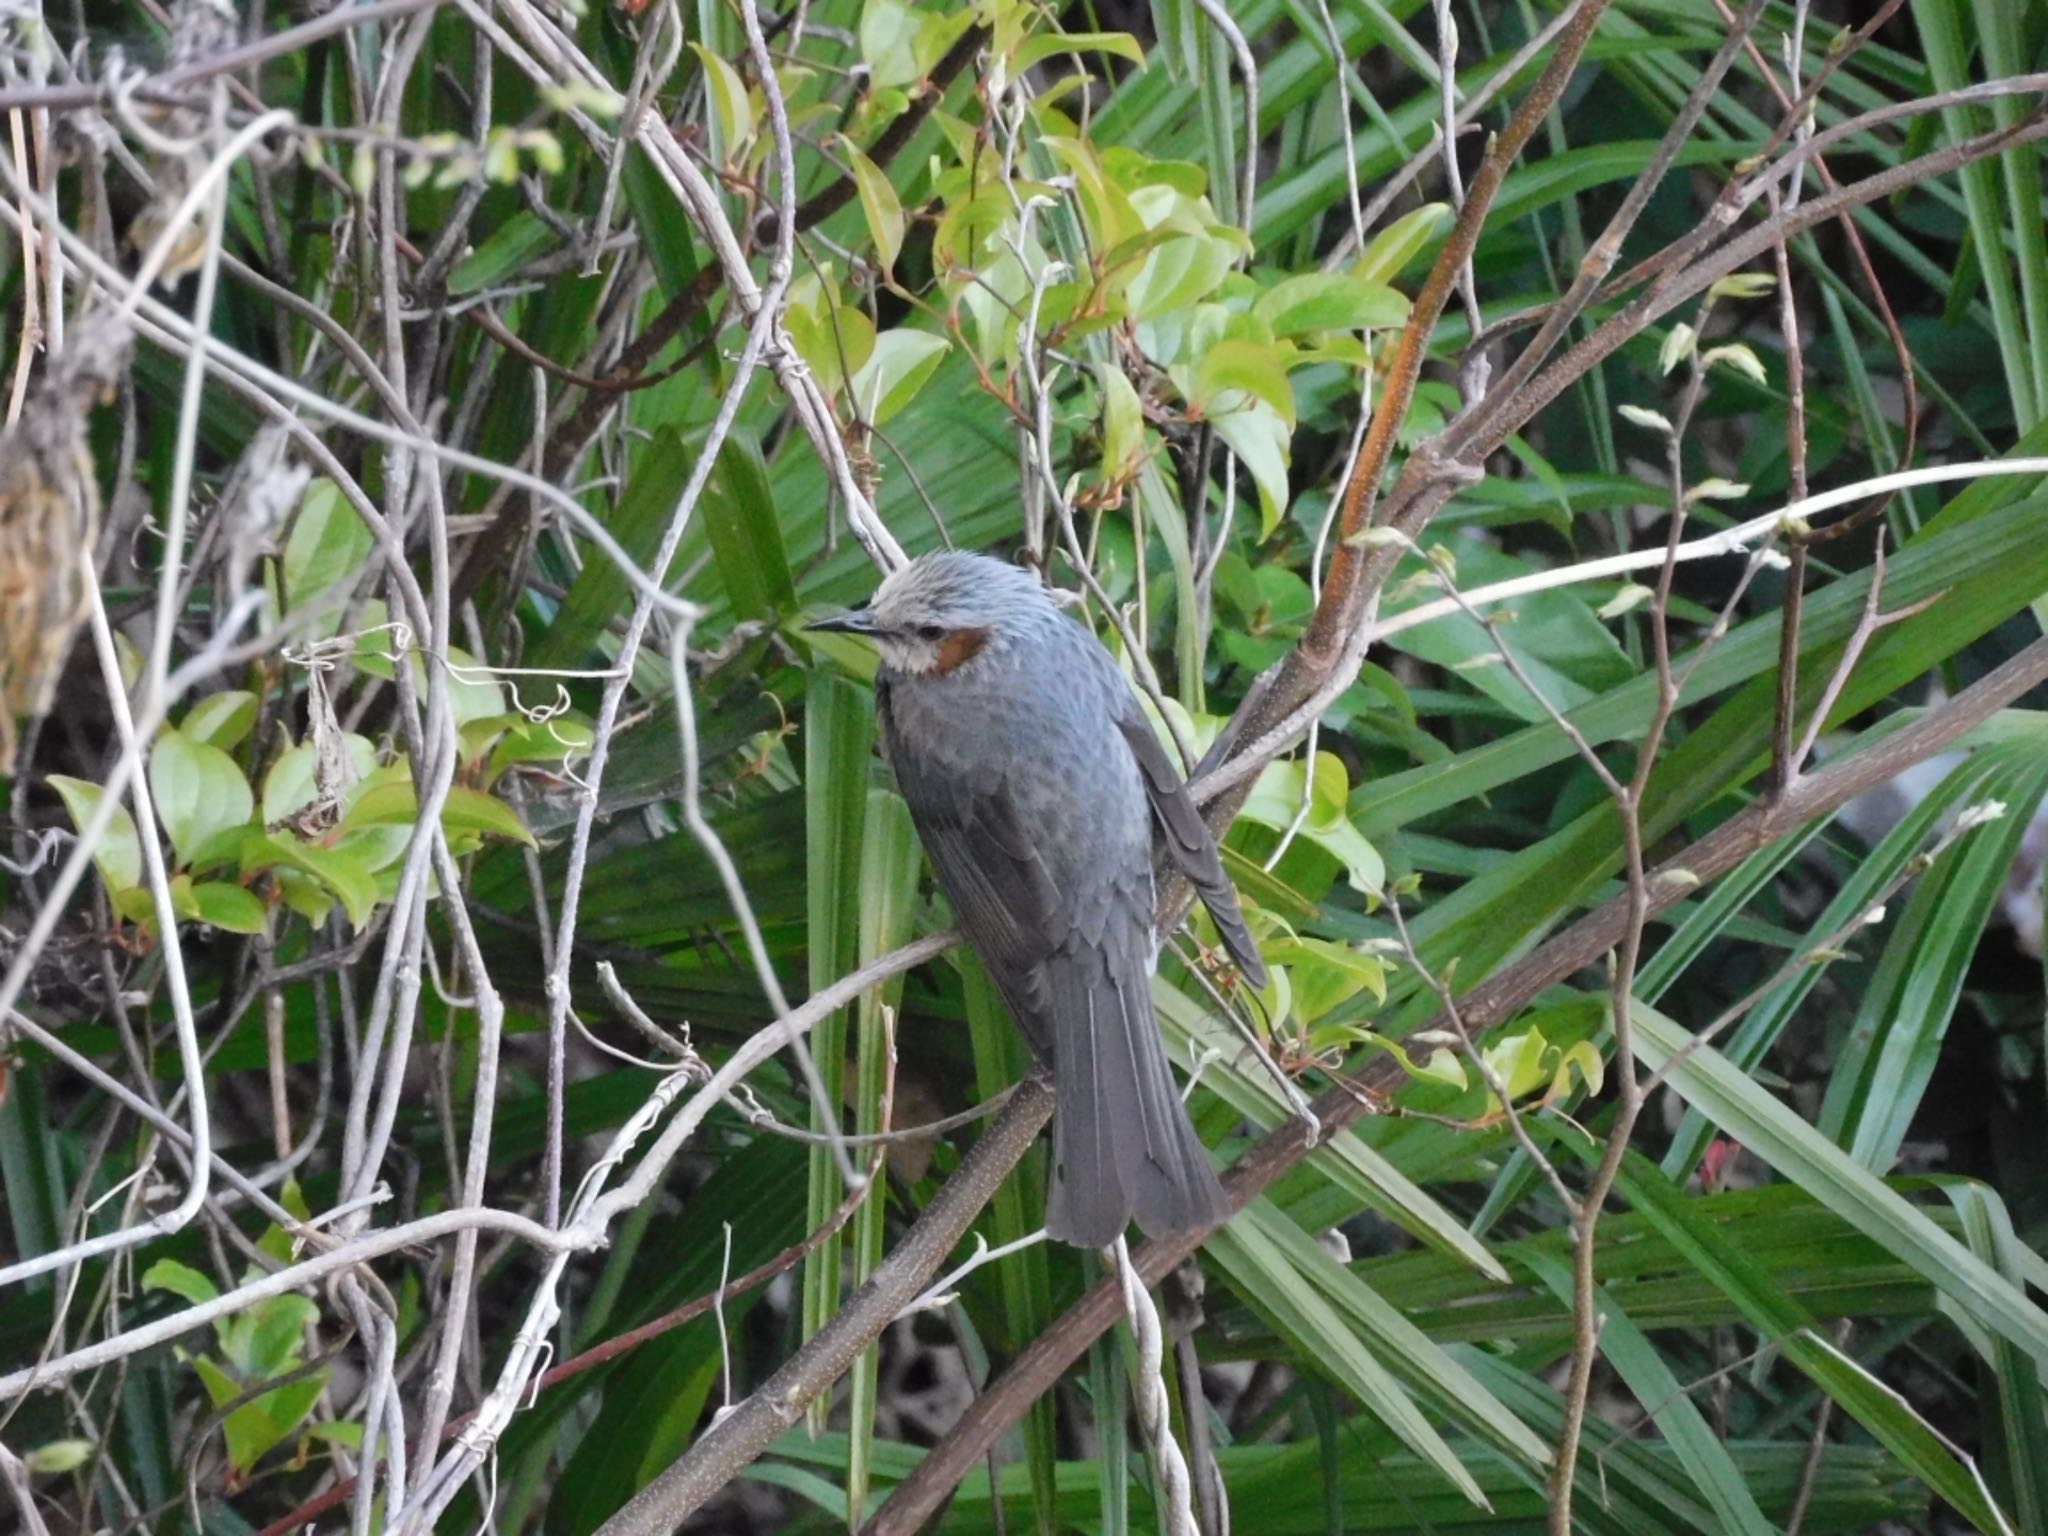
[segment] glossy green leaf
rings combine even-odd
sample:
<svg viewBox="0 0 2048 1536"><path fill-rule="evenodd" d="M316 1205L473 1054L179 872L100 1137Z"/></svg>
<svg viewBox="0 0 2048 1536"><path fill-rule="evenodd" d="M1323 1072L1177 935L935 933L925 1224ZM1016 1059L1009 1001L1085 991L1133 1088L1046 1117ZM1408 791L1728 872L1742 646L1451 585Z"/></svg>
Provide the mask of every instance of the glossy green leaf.
<svg viewBox="0 0 2048 1536"><path fill-rule="evenodd" d="M167 730L156 741L150 756L149 777L157 811L181 864L190 862L195 852L215 836L249 823L255 810L254 796L240 768L223 750L186 737L181 731Z"/></svg>

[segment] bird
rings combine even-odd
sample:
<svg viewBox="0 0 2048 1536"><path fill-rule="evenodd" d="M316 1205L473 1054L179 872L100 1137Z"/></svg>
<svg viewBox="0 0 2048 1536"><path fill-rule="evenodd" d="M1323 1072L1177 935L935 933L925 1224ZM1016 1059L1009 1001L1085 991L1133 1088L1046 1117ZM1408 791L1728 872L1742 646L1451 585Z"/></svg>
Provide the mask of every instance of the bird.
<svg viewBox="0 0 2048 1536"><path fill-rule="evenodd" d="M1228 1219L1228 1202L1173 1081L1148 987L1157 960L1155 845L1203 898L1229 956L1254 987L1265 986L1266 970L1214 841L1118 663L1033 572L988 555L951 550L923 555L887 574L866 604L805 627L863 637L879 652L875 692L879 742L955 920L1054 1086L1053 1159L1045 1225L1054 1239L1099 1250L1122 1238L1133 1218L1149 1236L1206 1229Z"/></svg>

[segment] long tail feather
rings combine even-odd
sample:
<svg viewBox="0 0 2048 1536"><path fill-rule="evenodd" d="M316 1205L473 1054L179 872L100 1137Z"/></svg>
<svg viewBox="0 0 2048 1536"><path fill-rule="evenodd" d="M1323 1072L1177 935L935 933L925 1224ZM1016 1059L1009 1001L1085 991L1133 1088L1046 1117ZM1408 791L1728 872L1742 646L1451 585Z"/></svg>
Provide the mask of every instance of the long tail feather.
<svg viewBox="0 0 2048 1536"><path fill-rule="evenodd" d="M1219 1182L1176 1090L1152 1009L1144 965L1111 950L1080 948L1053 961L1052 992L1055 1085L1054 1166L1046 1221L1052 1236L1079 1246L1101 1247L1115 1241L1134 1217L1149 1236L1216 1225L1229 1214Z"/></svg>

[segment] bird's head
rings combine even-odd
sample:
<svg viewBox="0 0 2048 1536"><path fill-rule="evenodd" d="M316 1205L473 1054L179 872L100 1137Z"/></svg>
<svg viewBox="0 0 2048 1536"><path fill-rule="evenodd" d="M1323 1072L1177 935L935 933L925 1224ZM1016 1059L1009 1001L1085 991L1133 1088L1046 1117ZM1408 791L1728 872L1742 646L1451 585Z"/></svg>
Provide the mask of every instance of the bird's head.
<svg viewBox="0 0 2048 1536"><path fill-rule="evenodd" d="M887 667L910 677L932 678L952 675L988 653L1000 652L1035 625L1058 613L1052 598L1033 573L990 557L960 552L926 554L887 576L866 605L807 625L810 630L857 634L871 639Z"/></svg>

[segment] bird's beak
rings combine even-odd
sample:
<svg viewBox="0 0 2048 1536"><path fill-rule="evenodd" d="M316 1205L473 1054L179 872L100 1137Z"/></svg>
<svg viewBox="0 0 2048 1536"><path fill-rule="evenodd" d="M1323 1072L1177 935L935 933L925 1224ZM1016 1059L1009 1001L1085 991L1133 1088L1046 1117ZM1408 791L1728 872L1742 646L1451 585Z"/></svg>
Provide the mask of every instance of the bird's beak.
<svg viewBox="0 0 2048 1536"><path fill-rule="evenodd" d="M806 631L866 635L874 633L874 622L872 614L866 610L856 609L807 623L803 627Z"/></svg>

